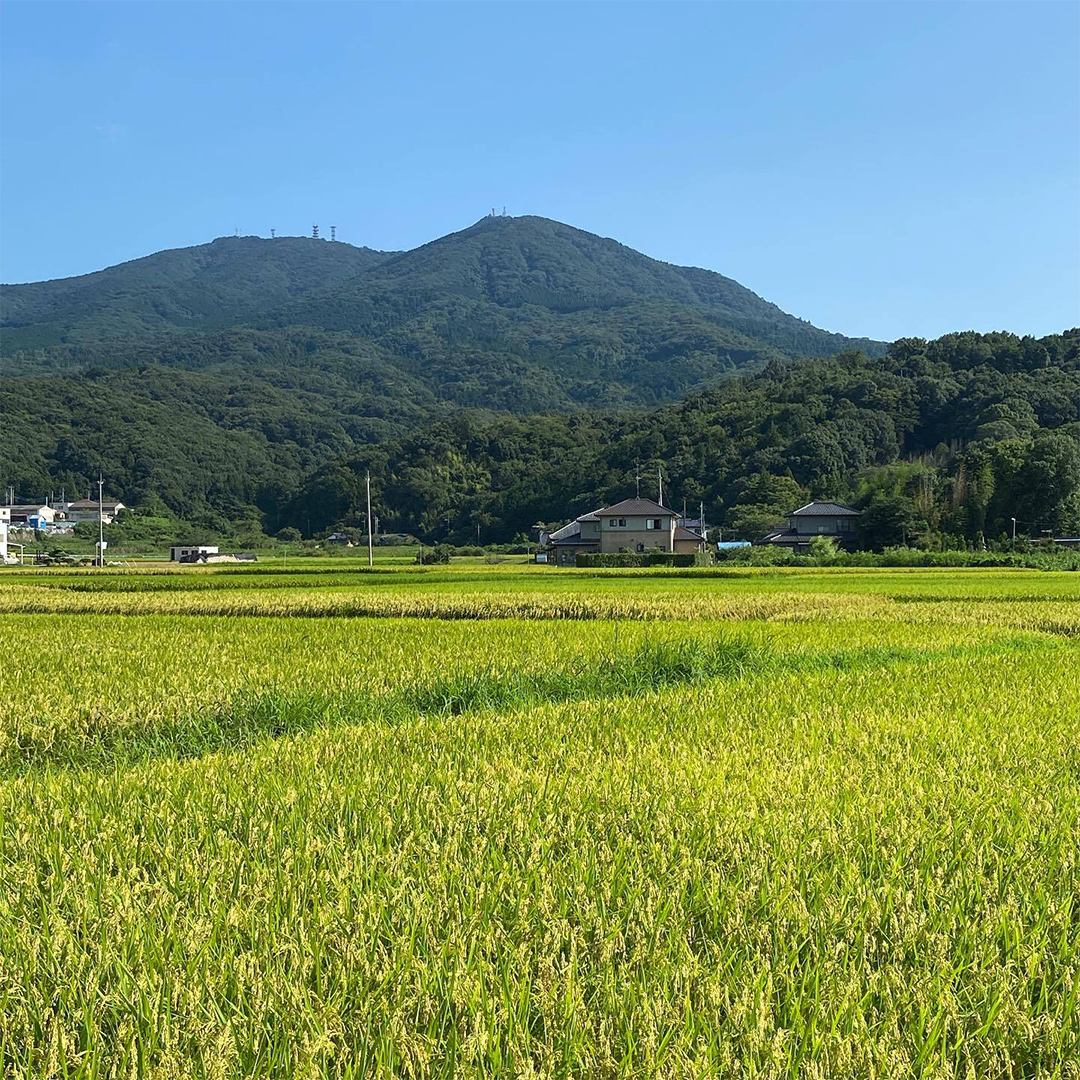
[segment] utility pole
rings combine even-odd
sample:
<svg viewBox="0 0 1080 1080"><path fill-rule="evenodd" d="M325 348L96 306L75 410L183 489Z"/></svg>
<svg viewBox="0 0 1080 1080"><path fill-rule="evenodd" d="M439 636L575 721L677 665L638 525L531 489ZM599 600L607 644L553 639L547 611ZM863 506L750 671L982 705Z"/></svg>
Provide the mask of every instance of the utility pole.
<svg viewBox="0 0 1080 1080"><path fill-rule="evenodd" d="M1012 526L1012 546L1015 550L1016 538L1016 531L1017 519L1014 517L1011 518Z"/></svg>
<svg viewBox="0 0 1080 1080"><path fill-rule="evenodd" d="M105 564L104 557L103 524L103 478L99 473L99 479L98 483L99 493L98 507L99 527L98 561L99 567L103 568Z"/></svg>
<svg viewBox="0 0 1080 1080"><path fill-rule="evenodd" d="M368 546L369 568L373 567L373 548L372 525L370 482L370 471L368 470L366 477L367 518L368 534Z"/></svg>
<svg viewBox="0 0 1080 1080"><path fill-rule="evenodd" d="M706 536L706 526L704 514L704 507L703 500L699 502L699 531L704 539Z"/></svg>
<svg viewBox="0 0 1080 1080"><path fill-rule="evenodd" d="M658 502L660 506L663 506L663 492L662 469L658 466L658 475L659 497Z"/></svg>

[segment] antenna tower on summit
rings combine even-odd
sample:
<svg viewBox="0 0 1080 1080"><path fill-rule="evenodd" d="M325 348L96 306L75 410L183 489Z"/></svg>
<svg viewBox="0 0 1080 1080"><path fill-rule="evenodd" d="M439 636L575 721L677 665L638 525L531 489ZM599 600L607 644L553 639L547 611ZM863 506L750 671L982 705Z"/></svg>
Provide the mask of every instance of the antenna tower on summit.
<svg viewBox="0 0 1080 1080"><path fill-rule="evenodd" d="M318 224L313 224L312 229L312 239L319 239L319 228Z"/></svg>
<svg viewBox="0 0 1080 1080"><path fill-rule="evenodd" d="M272 239L276 238L276 230L275 228L271 228L271 237Z"/></svg>
<svg viewBox="0 0 1080 1080"><path fill-rule="evenodd" d="M336 241L336 225L331 225L331 241Z"/></svg>

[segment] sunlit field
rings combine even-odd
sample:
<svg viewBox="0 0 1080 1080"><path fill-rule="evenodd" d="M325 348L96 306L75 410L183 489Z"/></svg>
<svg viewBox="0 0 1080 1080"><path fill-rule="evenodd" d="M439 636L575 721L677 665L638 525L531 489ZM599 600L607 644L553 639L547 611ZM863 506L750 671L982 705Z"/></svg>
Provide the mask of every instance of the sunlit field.
<svg viewBox="0 0 1080 1080"><path fill-rule="evenodd" d="M366 568L313 561L289 566L16 571L0 575L0 1075L16 1077L1080 1077L1080 574L1009 570L847 570L569 571L523 564Z"/></svg>

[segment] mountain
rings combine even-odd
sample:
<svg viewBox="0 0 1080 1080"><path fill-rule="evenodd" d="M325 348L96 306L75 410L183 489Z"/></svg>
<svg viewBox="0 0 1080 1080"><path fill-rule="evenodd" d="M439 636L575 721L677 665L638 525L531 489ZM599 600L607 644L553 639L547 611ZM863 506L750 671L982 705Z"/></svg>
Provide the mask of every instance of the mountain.
<svg viewBox="0 0 1080 1080"><path fill-rule="evenodd" d="M785 313L727 276L654 260L614 241L539 217L491 217L414 250L394 253L305 238L224 238L197 247L167 251L82 277L1 288L0 379L7 437L0 445L0 478L30 495L61 486L80 489L102 470L126 501L137 503L157 493L184 515L268 505L273 490L294 488L323 463L406 434L462 409L485 413L593 413L652 408L771 364L850 349L881 356L884 344L828 333Z"/></svg>
<svg viewBox="0 0 1080 1080"><path fill-rule="evenodd" d="M225 237L200 246L169 250L78 277L2 287L2 345L6 355L25 349L136 339L168 332L237 325L308 293L339 284L384 260L388 254L361 247L294 237L267 240L255 237Z"/></svg>
<svg viewBox="0 0 1080 1080"><path fill-rule="evenodd" d="M648 257L614 241L542 217L485 217L471 227L387 259L341 286L312 294L261 321L261 325L309 325L372 336L407 350L433 325L445 345L501 346L517 355L532 356L570 374L607 363L685 365L691 355L701 360L705 379L731 357L736 367L752 366L771 350L793 356L828 355L853 347L878 355L884 344L825 332L788 314L731 279L708 270L675 266Z"/></svg>

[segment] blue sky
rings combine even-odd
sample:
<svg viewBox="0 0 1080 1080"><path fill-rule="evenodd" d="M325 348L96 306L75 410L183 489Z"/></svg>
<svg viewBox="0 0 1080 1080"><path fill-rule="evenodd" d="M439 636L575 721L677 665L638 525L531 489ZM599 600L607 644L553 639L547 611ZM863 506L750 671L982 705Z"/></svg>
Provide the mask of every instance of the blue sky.
<svg viewBox="0 0 1080 1080"><path fill-rule="evenodd" d="M309 233L312 222L337 225L340 239L381 248L408 248L468 225L493 207L548 216L615 238L659 259L716 269L827 330L888 339L969 329L1045 334L1080 323L1080 5L1073 3L652 4L34 3L8 0L0 8L0 277L9 283L78 274L159 250L230 234Z"/></svg>

